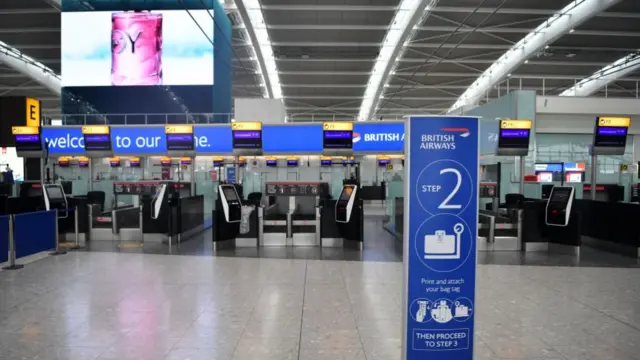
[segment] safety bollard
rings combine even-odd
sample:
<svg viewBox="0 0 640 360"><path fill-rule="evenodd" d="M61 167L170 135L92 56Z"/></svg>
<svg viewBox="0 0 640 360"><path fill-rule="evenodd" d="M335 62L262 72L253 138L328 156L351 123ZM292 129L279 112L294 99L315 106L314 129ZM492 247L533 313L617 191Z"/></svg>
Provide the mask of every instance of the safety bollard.
<svg viewBox="0 0 640 360"><path fill-rule="evenodd" d="M62 255L63 255L67 253L67 252L60 249L59 237L58 220L58 211L56 208L55 213L55 251L54 251L48 254L53 256Z"/></svg>
<svg viewBox="0 0 640 360"><path fill-rule="evenodd" d="M9 218L9 265L2 268L5 270L15 270L23 268L25 266L20 264L16 264L16 252L14 232L14 215L10 215Z"/></svg>

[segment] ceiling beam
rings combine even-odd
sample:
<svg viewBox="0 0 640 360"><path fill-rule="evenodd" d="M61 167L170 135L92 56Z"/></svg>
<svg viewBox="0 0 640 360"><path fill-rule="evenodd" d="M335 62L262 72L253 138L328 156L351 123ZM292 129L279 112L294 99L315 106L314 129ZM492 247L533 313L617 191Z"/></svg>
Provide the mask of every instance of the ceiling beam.
<svg viewBox="0 0 640 360"><path fill-rule="evenodd" d="M636 52L618 60L610 64L599 70L592 75L584 79L570 88L562 92L559 96L581 96L583 97L590 96L609 84L618 80L629 74L633 73L639 69L640 69L640 53Z"/></svg>
<svg viewBox="0 0 640 360"><path fill-rule="evenodd" d="M259 66L261 76L269 98L280 99L282 95L277 67L272 46L269 39L269 35L267 31L264 27L265 21L257 0L236 0L235 3L238 12L241 18L250 40L250 42Z"/></svg>
<svg viewBox="0 0 640 360"><path fill-rule="evenodd" d="M60 96L61 92L61 80L60 76L40 62L39 62L24 54L19 50L10 46L5 43L0 41L0 62L14 70L22 74L47 88L53 93Z"/></svg>
<svg viewBox="0 0 640 360"><path fill-rule="evenodd" d="M397 62L418 63L422 64L427 63L472 64L493 64L495 59L439 59L428 59L425 63L425 59L415 58L408 58L404 57ZM607 66L606 62L572 61L540 61L532 60L528 62L529 65L550 66L576 66L599 67ZM279 62L326 62L349 63L358 62L369 63L375 59L369 58L362 59L354 58L340 58L324 59L304 58L300 57L298 58L280 58L276 60ZM249 61L254 58L234 58L233 61L238 62Z"/></svg>
<svg viewBox="0 0 640 360"><path fill-rule="evenodd" d="M361 25L339 24L266 24L268 30L288 31L297 30L320 31L385 31L390 27L387 25ZM415 28L420 31L426 31L456 33L479 32L488 33L527 34L531 32L531 28L523 27L519 28L513 27L484 27L476 29L472 27L440 26L420 26ZM591 30L576 30L570 35L575 36L592 36L635 37L640 37L640 32L636 31ZM243 29L245 25L235 25L233 29Z"/></svg>
<svg viewBox="0 0 640 360"><path fill-rule="evenodd" d="M572 2L535 29L514 45L481 75L457 101L449 110L453 111L470 106L476 105L487 92L507 77L528 59L573 29L599 13L622 0L585 0L581 2Z"/></svg>
<svg viewBox="0 0 640 360"><path fill-rule="evenodd" d="M358 116L358 121L368 121L378 108L384 89L396 64L395 59L401 58L405 50L404 44L413 38L416 31L414 27L422 22L429 13L430 9L436 5L439 0L402 0L398 7L384 38L383 42L380 46L377 58L369 77Z"/></svg>

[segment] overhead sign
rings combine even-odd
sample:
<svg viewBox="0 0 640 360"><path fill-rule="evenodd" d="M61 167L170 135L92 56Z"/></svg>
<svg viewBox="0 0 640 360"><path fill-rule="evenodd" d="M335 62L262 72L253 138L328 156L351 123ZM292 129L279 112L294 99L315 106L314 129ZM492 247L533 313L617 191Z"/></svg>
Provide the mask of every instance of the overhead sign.
<svg viewBox="0 0 640 360"><path fill-rule="evenodd" d="M264 126L262 130L263 132L263 153L279 154L296 153L294 154L316 153L321 153L323 148L322 133L322 124L304 124L300 125L297 124L293 125L278 125Z"/></svg>
<svg viewBox="0 0 640 360"><path fill-rule="evenodd" d="M13 134L16 150L18 152L38 152L43 150L42 141L40 135L40 127L20 126L17 127L12 127L12 136Z"/></svg>
<svg viewBox="0 0 640 360"><path fill-rule="evenodd" d="M195 145L193 129L192 125L165 125L165 131L167 147L167 152L175 152L179 155L185 152L193 152L195 149Z"/></svg>
<svg viewBox="0 0 640 360"><path fill-rule="evenodd" d="M434 360L473 359L475 296L476 246L478 214L479 119L470 117L410 117L407 122L407 167L408 182L405 206L408 230L405 234L405 295L404 299L403 360L429 359Z"/></svg>
<svg viewBox="0 0 640 360"><path fill-rule="evenodd" d="M263 145L262 136L262 122L235 122L231 124L233 141L232 142L233 149L244 150L262 150Z"/></svg>
<svg viewBox="0 0 640 360"><path fill-rule="evenodd" d="M26 97L26 118L25 125L31 127L39 127L41 124L41 104L39 100L32 98Z"/></svg>
<svg viewBox="0 0 640 360"><path fill-rule="evenodd" d="M353 129L353 152L381 153L390 152L404 152L404 123L355 123Z"/></svg>

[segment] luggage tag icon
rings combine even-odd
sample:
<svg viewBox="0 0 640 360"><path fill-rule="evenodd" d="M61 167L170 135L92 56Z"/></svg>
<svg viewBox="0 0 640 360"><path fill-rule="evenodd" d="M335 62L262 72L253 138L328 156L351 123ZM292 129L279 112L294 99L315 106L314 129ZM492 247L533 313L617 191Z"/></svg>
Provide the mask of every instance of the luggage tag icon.
<svg viewBox="0 0 640 360"><path fill-rule="evenodd" d="M453 228L454 235L448 234L443 230L436 230L433 235L426 235L424 239L424 259L460 259L461 255L460 251L461 245L461 235L464 231L464 226L460 223L456 223Z"/></svg>

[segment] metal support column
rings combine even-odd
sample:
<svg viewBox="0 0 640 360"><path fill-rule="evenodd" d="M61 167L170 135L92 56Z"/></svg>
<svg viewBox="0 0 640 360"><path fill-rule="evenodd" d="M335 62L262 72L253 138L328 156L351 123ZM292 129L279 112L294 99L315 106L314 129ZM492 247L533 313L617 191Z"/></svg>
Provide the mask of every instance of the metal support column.
<svg viewBox="0 0 640 360"><path fill-rule="evenodd" d="M5 270L15 270L23 268L25 266L20 264L16 264L16 252L14 232L14 215L10 215L8 218L9 223L8 226L9 232L8 236L9 246L9 265L2 268Z"/></svg>
<svg viewBox="0 0 640 360"><path fill-rule="evenodd" d="M598 168L597 161L597 157L598 156L593 153L591 155L591 176L590 183L591 181L590 195L590 199L592 200L596 200L596 188L597 174Z"/></svg>
<svg viewBox="0 0 640 360"><path fill-rule="evenodd" d="M525 157L520 155L519 160L520 158L519 171L519 193L523 195L524 195L524 181L525 161Z"/></svg>

